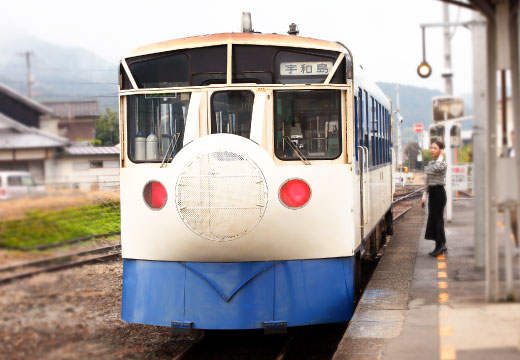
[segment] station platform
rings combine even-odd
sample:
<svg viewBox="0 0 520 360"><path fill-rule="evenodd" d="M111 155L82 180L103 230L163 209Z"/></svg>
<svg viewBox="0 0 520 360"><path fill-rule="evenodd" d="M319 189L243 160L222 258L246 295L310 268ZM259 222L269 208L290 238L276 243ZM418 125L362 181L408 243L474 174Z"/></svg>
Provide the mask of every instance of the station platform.
<svg viewBox="0 0 520 360"><path fill-rule="evenodd" d="M364 360L375 359L520 359L520 299L518 274L515 274L516 302L487 303L485 296L485 270L474 267L473 214L473 200L465 199L453 202L453 221L446 224L448 254L435 259L427 254L434 248L434 241L424 240L427 213L419 204L413 207L394 228L394 235L378 265L359 303L354 315L332 359ZM508 227L499 224L499 231L507 237ZM503 269L501 269L501 284L503 287Z"/></svg>

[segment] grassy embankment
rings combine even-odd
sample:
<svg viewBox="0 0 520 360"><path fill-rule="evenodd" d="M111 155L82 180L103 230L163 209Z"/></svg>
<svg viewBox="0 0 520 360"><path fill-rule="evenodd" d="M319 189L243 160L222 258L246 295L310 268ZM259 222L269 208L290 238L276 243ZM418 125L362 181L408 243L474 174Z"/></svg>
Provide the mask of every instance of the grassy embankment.
<svg viewBox="0 0 520 360"><path fill-rule="evenodd" d="M113 201L52 211L32 210L27 212L25 217L13 220L0 221L0 247L14 249L21 249L39 245L50 244L85 236L115 232L120 231L120 209L119 202Z"/></svg>

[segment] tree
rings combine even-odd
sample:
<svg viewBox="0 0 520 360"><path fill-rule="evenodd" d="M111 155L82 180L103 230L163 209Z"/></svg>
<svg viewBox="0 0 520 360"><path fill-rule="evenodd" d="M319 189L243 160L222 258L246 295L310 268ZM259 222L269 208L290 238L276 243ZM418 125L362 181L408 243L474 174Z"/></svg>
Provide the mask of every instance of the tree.
<svg viewBox="0 0 520 360"><path fill-rule="evenodd" d="M458 152L458 161L460 164L464 164L471 163L473 160L472 145L468 144L461 147Z"/></svg>
<svg viewBox="0 0 520 360"><path fill-rule="evenodd" d="M405 153L407 157L409 165L409 169L416 169L417 161L417 156L420 152L419 145L417 142L412 142L407 145L407 146L405 150Z"/></svg>
<svg viewBox="0 0 520 360"><path fill-rule="evenodd" d="M93 143L97 146L111 146L115 145L119 143L119 124L118 113L112 111L108 108L105 108L105 113L100 116L95 122L96 139Z"/></svg>
<svg viewBox="0 0 520 360"><path fill-rule="evenodd" d="M424 167L428 165L428 164L433 158L429 150L422 150L423 163Z"/></svg>

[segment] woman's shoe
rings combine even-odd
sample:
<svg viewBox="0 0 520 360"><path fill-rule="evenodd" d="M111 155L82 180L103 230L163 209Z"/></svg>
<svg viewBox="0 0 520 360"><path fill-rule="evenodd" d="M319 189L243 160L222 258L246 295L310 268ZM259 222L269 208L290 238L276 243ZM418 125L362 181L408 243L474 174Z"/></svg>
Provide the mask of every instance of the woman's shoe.
<svg viewBox="0 0 520 360"><path fill-rule="evenodd" d="M434 253L438 251L438 250L441 246L442 245L438 242L437 241L434 249L435 250L431 250L433 251L428 254L431 256L436 256L432 254L434 254Z"/></svg>
<svg viewBox="0 0 520 360"><path fill-rule="evenodd" d="M447 249L445 245L446 244L442 244L441 246L437 248L432 252L431 251L430 256L435 257L440 256L438 255L443 254L447 253Z"/></svg>

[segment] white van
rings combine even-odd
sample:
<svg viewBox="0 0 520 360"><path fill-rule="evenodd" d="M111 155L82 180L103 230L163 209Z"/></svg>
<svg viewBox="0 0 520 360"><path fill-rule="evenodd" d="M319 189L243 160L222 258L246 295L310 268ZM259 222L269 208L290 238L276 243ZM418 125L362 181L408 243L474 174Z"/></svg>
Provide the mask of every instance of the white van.
<svg viewBox="0 0 520 360"><path fill-rule="evenodd" d="M45 193L45 188L41 185L37 185L29 172L17 171L0 171L0 200L5 200L18 198L28 196L43 196Z"/></svg>

